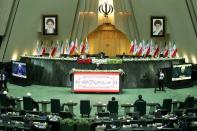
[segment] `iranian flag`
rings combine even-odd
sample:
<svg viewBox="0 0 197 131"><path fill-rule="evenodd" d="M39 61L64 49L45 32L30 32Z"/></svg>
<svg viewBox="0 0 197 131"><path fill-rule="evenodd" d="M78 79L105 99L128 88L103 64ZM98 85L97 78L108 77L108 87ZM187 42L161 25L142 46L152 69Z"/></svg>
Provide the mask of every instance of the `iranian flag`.
<svg viewBox="0 0 197 131"><path fill-rule="evenodd" d="M58 39L57 42L56 51L55 55L56 57L60 57L61 56L62 48L63 45L61 40L59 41Z"/></svg>
<svg viewBox="0 0 197 131"><path fill-rule="evenodd" d="M171 58L172 58L176 57L177 49L175 44L174 43L171 54Z"/></svg>
<svg viewBox="0 0 197 131"><path fill-rule="evenodd" d="M74 43L72 40L69 53L71 55L75 53L76 51L77 53L77 49L78 43L77 38Z"/></svg>
<svg viewBox="0 0 197 131"><path fill-rule="evenodd" d="M134 50L133 55L137 55L138 49L137 41L135 39L134 44Z"/></svg>
<svg viewBox="0 0 197 131"><path fill-rule="evenodd" d="M149 56L151 51L151 48L149 43L145 46L147 47L146 50L145 56Z"/></svg>
<svg viewBox="0 0 197 131"><path fill-rule="evenodd" d="M134 52L134 48L135 46L133 40L132 42L131 40L129 53L130 53L132 56Z"/></svg>
<svg viewBox="0 0 197 131"><path fill-rule="evenodd" d="M81 54L85 54L86 45L85 41L84 43L82 39L80 47L80 52Z"/></svg>
<svg viewBox="0 0 197 131"><path fill-rule="evenodd" d="M50 54L51 57L54 57L57 50L57 47L55 46L53 47L52 48Z"/></svg>
<svg viewBox="0 0 197 131"><path fill-rule="evenodd" d="M69 44L69 40L66 40L66 43L64 49L64 54L69 55L70 51Z"/></svg>
<svg viewBox="0 0 197 131"><path fill-rule="evenodd" d="M137 55L138 57L142 56L143 47L141 42L138 47Z"/></svg>
<svg viewBox="0 0 197 131"><path fill-rule="evenodd" d="M160 46L156 45L153 56L154 58L158 57L159 51L159 47Z"/></svg>
<svg viewBox="0 0 197 131"><path fill-rule="evenodd" d="M165 58L168 57L169 51L168 45L166 43L164 50L163 55Z"/></svg>
<svg viewBox="0 0 197 131"><path fill-rule="evenodd" d="M61 40L61 50L60 54L64 54L65 50L65 44L63 40Z"/></svg>
<svg viewBox="0 0 197 131"><path fill-rule="evenodd" d="M41 54L43 57L46 53L46 48L43 46L41 50Z"/></svg>
<svg viewBox="0 0 197 131"><path fill-rule="evenodd" d="M36 53L36 54L38 57L41 53L41 49L40 45L39 40L37 40Z"/></svg>
<svg viewBox="0 0 197 131"><path fill-rule="evenodd" d="M86 46L85 49L85 53L88 54L89 52L89 43L87 37L86 39L86 43L85 41Z"/></svg>

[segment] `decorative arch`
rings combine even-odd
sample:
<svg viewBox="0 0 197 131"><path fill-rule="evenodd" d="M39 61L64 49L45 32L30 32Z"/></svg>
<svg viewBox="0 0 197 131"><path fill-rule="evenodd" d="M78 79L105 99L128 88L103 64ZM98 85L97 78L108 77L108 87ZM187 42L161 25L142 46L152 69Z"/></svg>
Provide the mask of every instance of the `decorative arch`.
<svg viewBox="0 0 197 131"><path fill-rule="evenodd" d="M97 54L101 52L104 52L107 56L112 57L113 57L119 54L119 55L125 53L125 54L129 54L130 45L130 41L126 36L126 35L117 29L116 30L115 26L109 23L105 23L97 27L93 32L88 35L89 47L89 54Z"/></svg>

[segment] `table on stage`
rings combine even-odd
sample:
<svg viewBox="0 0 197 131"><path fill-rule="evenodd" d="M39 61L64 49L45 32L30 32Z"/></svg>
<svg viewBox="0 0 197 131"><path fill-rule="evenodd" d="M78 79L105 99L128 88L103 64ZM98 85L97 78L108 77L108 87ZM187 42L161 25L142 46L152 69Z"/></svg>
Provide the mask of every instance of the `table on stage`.
<svg viewBox="0 0 197 131"><path fill-rule="evenodd" d="M18 98L15 98L16 104L16 108L19 112L22 108L20 107L22 107L22 103L23 99L19 97L17 97Z"/></svg>
<svg viewBox="0 0 197 131"><path fill-rule="evenodd" d="M107 104L97 103L98 104L94 104L93 107L97 107L97 113L102 112L104 107L107 107Z"/></svg>
<svg viewBox="0 0 197 131"><path fill-rule="evenodd" d="M72 75L73 73L73 79L74 77L73 84L73 92L98 92L115 93L119 93L120 91L120 86L121 82L120 78L121 74L122 76L123 70L119 69L120 70L88 70L72 69L71 72Z"/></svg>
<svg viewBox="0 0 197 131"><path fill-rule="evenodd" d="M37 101L37 103L41 104L42 108L42 112L47 112L47 104L50 104L50 101L44 100L40 101Z"/></svg>
<svg viewBox="0 0 197 131"><path fill-rule="evenodd" d="M74 110L74 106L78 105L77 104L76 102L69 101L69 102L62 104L67 106L69 111L72 113L74 113L73 110Z"/></svg>
<svg viewBox="0 0 197 131"><path fill-rule="evenodd" d="M134 105L129 103L125 103L127 104L121 104L121 107L125 108L124 109L124 114L127 115L130 113L130 108L133 107L134 107Z"/></svg>
<svg viewBox="0 0 197 131"><path fill-rule="evenodd" d="M159 103L151 102L152 103L147 103L147 106L150 106L149 114L153 115L156 109L156 106L159 106Z"/></svg>

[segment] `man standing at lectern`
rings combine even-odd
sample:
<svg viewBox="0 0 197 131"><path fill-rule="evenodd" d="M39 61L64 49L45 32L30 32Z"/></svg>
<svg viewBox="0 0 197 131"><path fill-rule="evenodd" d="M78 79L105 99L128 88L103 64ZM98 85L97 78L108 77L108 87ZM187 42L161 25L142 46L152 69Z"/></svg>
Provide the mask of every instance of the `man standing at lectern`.
<svg viewBox="0 0 197 131"><path fill-rule="evenodd" d="M159 90L162 91L160 90L164 91L164 76L165 78L163 71L162 73L162 69L160 69L159 72Z"/></svg>

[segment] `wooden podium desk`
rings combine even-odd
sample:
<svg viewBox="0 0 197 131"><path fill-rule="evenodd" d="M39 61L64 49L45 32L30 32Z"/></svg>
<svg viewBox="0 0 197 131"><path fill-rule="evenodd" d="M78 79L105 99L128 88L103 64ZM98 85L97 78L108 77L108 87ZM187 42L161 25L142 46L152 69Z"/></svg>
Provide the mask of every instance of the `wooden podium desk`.
<svg viewBox="0 0 197 131"><path fill-rule="evenodd" d="M123 72L121 69L117 70L88 70L72 69L71 72L73 75L74 80L73 81L73 92L84 92L101 93L118 93L121 91L120 88L121 81L119 76L123 74Z"/></svg>

